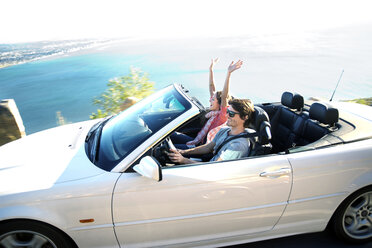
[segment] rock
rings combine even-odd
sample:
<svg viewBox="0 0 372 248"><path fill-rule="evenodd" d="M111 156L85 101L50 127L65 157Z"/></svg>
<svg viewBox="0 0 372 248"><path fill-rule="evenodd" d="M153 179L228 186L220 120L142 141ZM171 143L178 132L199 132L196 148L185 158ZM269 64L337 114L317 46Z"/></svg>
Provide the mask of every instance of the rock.
<svg viewBox="0 0 372 248"><path fill-rule="evenodd" d="M12 99L6 99L0 101L0 146L9 142L23 137L26 135L25 130L22 119L19 112L14 100Z"/></svg>

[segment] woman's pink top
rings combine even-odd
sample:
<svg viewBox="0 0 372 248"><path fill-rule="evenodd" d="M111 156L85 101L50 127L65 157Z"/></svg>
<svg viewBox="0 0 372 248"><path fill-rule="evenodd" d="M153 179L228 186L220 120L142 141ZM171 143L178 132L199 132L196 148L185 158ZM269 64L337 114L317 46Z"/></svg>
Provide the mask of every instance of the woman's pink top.
<svg viewBox="0 0 372 248"><path fill-rule="evenodd" d="M206 114L207 119L209 120L207 122L194 140L186 143L188 145L196 145L202 142L210 130L222 125L223 124L227 121L227 117L226 113L227 107L224 107L217 111L212 111Z"/></svg>

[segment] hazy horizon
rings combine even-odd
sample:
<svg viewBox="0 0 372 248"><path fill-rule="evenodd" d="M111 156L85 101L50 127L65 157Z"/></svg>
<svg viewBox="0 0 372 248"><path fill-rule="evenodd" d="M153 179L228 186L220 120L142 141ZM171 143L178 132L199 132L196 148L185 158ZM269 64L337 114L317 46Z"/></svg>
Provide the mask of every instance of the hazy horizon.
<svg viewBox="0 0 372 248"><path fill-rule="evenodd" d="M103 2L98 0L82 0L78 1L70 0L59 1L37 0L32 1L24 0L3 0L2 5L4 10L0 16L1 30L0 43L4 44L43 41L89 39L107 39L133 37L146 39L197 38L233 37L235 36L292 33L307 31L318 31L353 25L361 25L372 22L372 17L370 13L372 2L365 0L315 0L311 1L301 0L263 0L259 1L237 0L230 2L219 0L191 0L182 2L169 0L152 1L148 0L129 1L109 0Z"/></svg>

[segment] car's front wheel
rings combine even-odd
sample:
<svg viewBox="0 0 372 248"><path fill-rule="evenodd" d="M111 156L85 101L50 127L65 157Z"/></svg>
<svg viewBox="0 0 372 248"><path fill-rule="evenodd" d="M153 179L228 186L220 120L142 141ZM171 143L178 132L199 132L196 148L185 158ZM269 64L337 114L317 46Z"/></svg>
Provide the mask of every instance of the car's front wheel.
<svg viewBox="0 0 372 248"><path fill-rule="evenodd" d="M11 248L28 247L32 248L36 247L43 248L56 248L71 247L75 247L77 246L62 233L58 230L52 227L36 222L25 220L17 220L15 221L11 221L0 224L0 248Z"/></svg>
<svg viewBox="0 0 372 248"><path fill-rule="evenodd" d="M338 237L346 241L354 243L361 243L368 242L372 240L372 187L370 186L359 191L353 194L345 200L337 210L333 217L332 222L333 229Z"/></svg>

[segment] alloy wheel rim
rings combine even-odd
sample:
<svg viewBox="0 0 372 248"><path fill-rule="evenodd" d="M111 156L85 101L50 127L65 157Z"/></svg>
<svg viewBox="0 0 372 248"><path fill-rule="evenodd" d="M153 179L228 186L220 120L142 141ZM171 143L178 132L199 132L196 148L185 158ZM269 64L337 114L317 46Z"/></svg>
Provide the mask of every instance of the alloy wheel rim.
<svg viewBox="0 0 372 248"><path fill-rule="evenodd" d="M0 248L4 248L2 247L9 248L23 248L27 247L34 248L32 247L39 248L57 248L57 247L50 239L43 235L39 233L31 231L20 230L18 231L14 231L6 233L1 236L0 237Z"/></svg>
<svg viewBox="0 0 372 248"><path fill-rule="evenodd" d="M372 237L372 192L366 192L354 200L347 208L344 214L343 219L343 227L346 234L355 239L366 239Z"/></svg>

